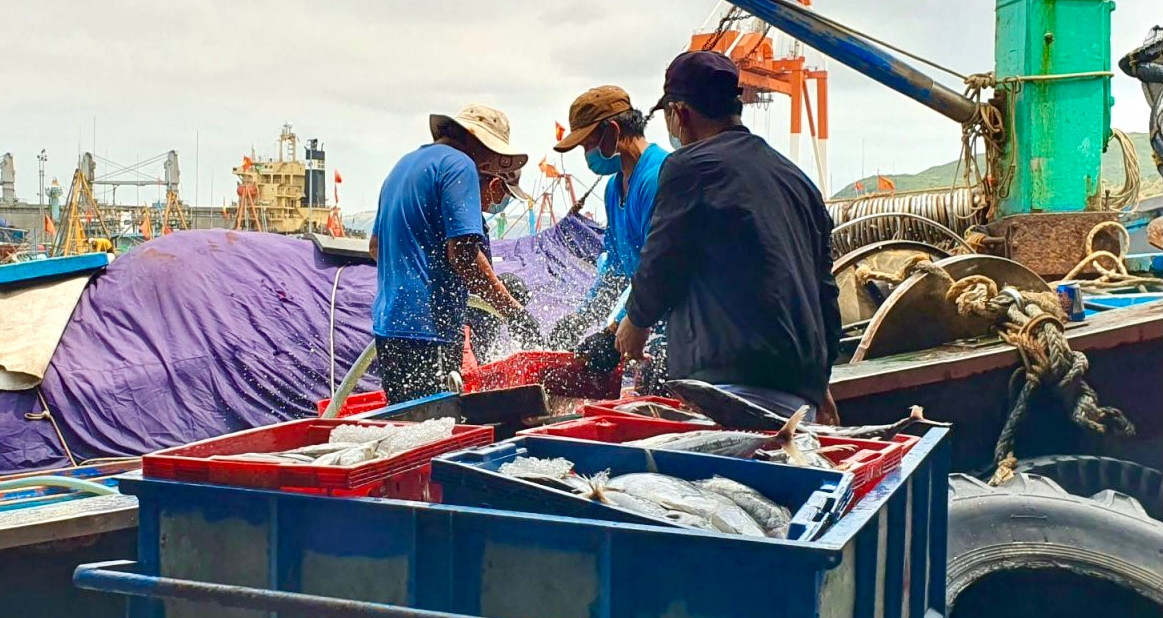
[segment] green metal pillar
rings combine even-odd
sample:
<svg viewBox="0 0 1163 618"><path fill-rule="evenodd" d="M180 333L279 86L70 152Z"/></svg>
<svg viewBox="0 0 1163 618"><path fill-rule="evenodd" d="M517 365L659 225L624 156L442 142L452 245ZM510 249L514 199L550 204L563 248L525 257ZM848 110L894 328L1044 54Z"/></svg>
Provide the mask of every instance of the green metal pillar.
<svg viewBox="0 0 1163 618"><path fill-rule="evenodd" d="M1066 213L1083 211L1100 189L1101 157L1110 133L1110 108L1112 102L1109 77L1084 77L1064 80L1030 81L1009 85L1013 117L1006 119L1009 134L1005 161L1014 161L1015 170L1006 196L1000 201L1001 216L1037 213ZM1111 70L1110 19L1115 3L1109 0L996 0L995 72L998 80L1018 76L1047 76Z"/></svg>

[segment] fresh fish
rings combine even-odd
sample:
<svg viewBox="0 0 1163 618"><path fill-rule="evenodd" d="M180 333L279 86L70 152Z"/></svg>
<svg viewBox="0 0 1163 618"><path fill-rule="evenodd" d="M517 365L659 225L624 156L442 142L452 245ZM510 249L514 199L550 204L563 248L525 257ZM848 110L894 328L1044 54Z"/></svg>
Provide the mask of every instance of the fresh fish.
<svg viewBox="0 0 1163 618"><path fill-rule="evenodd" d="M714 522L722 522L726 524L721 531L731 533L735 533L747 536L762 537L766 536L764 529L760 526L756 520L739 505L728 497L711 491L703 490L703 494L709 497L716 502L718 506L715 512Z"/></svg>
<svg viewBox="0 0 1163 618"><path fill-rule="evenodd" d="M760 449L772 443L773 435L723 430L700 430L689 432L672 433L624 443L628 446L665 450L694 452L734 457L750 458Z"/></svg>
<svg viewBox="0 0 1163 618"><path fill-rule="evenodd" d="M647 401L636 401L616 406L613 410L647 417L684 422L703 422L710 423L709 419L703 415L665 405L660 403Z"/></svg>
<svg viewBox="0 0 1163 618"><path fill-rule="evenodd" d="M772 538L786 538L792 515L788 509L773 502L752 488L736 481L719 476L713 478L694 482L695 487L726 497L743 509L760 527L766 536Z"/></svg>
<svg viewBox="0 0 1163 618"><path fill-rule="evenodd" d="M241 461L261 463L274 463L278 464L289 463L300 463L293 459L287 458L275 453L242 453L244 454L226 455L214 455L209 457L209 459L216 460L224 460Z"/></svg>
<svg viewBox="0 0 1163 618"><path fill-rule="evenodd" d="M347 443L337 442L335 443L326 443L309 445L290 450L282 453L284 455L298 454L316 458L339 451L346 450L358 446L358 443Z"/></svg>
<svg viewBox="0 0 1163 618"><path fill-rule="evenodd" d="M677 524L698 529L713 531L718 531L708 520L698 516L678 511L668 511L665 516L665 519L672 521Z"/></svg>
<svg viewBox="0 0 1163 618"><path fill-rule="evenodd" d="M695 380L670 380L666 384L670 392L685 405L725 427L749 430L770 430L779 429L786 425L789 419L707 383ZM872 425L848 427L838 427L813 423L804 423L802 429L820 435L839 437L888 440L913 424L941 427L947 427L951 424L925 419L921 406L912 406L909 416L894 423L886 425Z"/></svg>
<svg viewBox="0 0 1163 618"><path fill-rule="evenodd" d="M689 514L708 521L716 530L731 533L745 533L731 524L735 514L725 512L721 504L710 495L684 480L656 473L632 473L610 479L605 485L605 490L631 494L658 504L670 510Z"/></svg>

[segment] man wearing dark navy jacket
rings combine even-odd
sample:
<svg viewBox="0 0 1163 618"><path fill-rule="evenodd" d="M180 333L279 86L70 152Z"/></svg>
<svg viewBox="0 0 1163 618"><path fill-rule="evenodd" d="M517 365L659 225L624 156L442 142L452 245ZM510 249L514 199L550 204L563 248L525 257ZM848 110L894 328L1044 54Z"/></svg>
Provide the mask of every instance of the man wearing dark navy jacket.
<svg viewBox="0 0 1163 618"><path fill-rule="evenodd" d="M828 388L831 366L836 357L841 328L836 285L831 273L830 236L832 225L819 192L801 170L742 125L737 68L726 56L712 52L687 52L675 59L667 70L663 96L654 110L662 109L676 150L663 164L651 227L632 286L626 317L619 326L616 345L626 358L640 358L650 326L669 313L669 377L707 381L786 416L803 405L822 412L822 422L837 422Z"/></svg>

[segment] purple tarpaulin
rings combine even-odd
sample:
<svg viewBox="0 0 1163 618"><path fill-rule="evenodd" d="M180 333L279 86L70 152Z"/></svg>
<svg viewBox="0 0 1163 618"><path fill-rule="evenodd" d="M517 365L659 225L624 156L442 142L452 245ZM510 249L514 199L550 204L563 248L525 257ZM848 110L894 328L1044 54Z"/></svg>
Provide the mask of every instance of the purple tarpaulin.
<svg viewBox="0 0 1163 618"><path fill-rule="evenodd" d="M329 396L331 375L331 295L338 271L339 282L335 299L335 380L340 380L370 339L370 307L375 291L375 269L368 264L348 264L320 254L309 241L267 234L216 230L183 232L153 240L117 259L91 282L83 294L40 387L66 441L77 459L133 455L247 428L315 414L315 402ZM601 249L600 229L574 216L535 236L493 243L498 272L512 272L528 282L533 294L531 309L547 328L580 299L591 282L594 258ZM69 463L48 420L27 420L24 415L42 410L34 391L0 394L0 471L57 467ZM357 390L378 390L378 380L368 375Z"/></svg>

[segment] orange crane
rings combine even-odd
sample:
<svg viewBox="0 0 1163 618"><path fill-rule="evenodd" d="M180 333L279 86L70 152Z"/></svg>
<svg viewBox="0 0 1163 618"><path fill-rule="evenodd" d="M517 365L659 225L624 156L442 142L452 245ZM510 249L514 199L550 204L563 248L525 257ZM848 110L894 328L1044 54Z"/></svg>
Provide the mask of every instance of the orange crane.
<svg viewBox="0 0 1163 618"><path fill-rule="evenodd" d="M772 26L733 6L721 15L717 26L713 31L693 34L689 47L691 51L706 50L719 52L731 58L739 68L743 102L747 105L762 104L770 101L773 94L785 95L790 98L790 159L800 166L800 143L803 131L803 120L806 115L814 152L821 191L828 196L827 142L829 130L828 113L828 82L826 69L808 66L803 55L803 45L798 41L793 41L790 53L777 57L775 40L769 35ZM815 100L811 96L809 82L815 82ZM811 0L795 0L806 7L811 7ZM712 16L720 12L718 6Z"/></svg>

